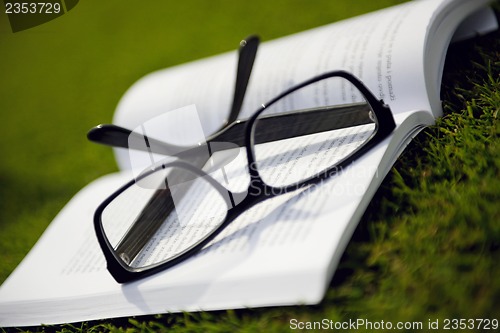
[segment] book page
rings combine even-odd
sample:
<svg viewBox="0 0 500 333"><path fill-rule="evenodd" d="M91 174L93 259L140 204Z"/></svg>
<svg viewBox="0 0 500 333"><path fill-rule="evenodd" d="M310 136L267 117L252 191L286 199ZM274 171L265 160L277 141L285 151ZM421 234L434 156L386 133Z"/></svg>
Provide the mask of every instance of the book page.
<svg viewBox="0 0 500 333"><path fill-rule="evenodd" d="M286 89L311 77L329 71L342 69L351 72L362 80L375 95L390 105L394 113L412 110L431 110L426 89L423 66L424 48L427 26L435 10L443 1L419 1L412 2L275 40L262 43L259 49L240 117L247 118L263 104ZM206 135L213 133L222 125L229 112L236 69L236 52L218 56L156 72L142 79L127 92L117 109L114 122L129 128L135 128L141 123L162 113L190 104L196 104L203 129ZM129 164L126 152L118 151L117 155L120 166L125 167ZM164 123L165 130L177 126L171 123Z"/></svg>
<svg viewBox="0 0 500 333"><path fill-rule="evenodd" d="M441 10L436 11L428 28L427 37L425 40L424 58L424 66L423 70L426 78L425 82L429 101L435 117L438 117L442 115L440 99L440 89L445 60L446 51L449 43L455 40L463 40L464 38L484 34L496 30L498 26L497 20L495 14L492 9L486 6L493 1L487 0L478 0L474 1L462 0L448 0L454 7L448 6L453 9L453 15L449 15L450 9L445 7L447 3L443 3L440 7Z"/></svg>
<svg viewBox="0 0 500 333"><path fill-rule="evenodd" d="M242 109L239 118L247 118L262 105L286 89L316 75L335 70L346 70L360 78L375 95L389 105L394 114L415 110L426 110L436 117L442 114L439 95L441 77L447 48L454 32L465 18L486 5L490 0L467 1L461 0L424 0L410 2L271 41L264 41L259 48ZM234 87L237 58L236 51L155 72L138 81L124 96L116 110L114 123L132 129L146 121L163 113L192 104L196 104L201 125L206 136L216 132L228 117ZM476 16L485 20L472 20L460 28L459 35L463 36L469 32L487 32L497 27L495 18L491 11L486 10ZM130 168L127 152L123 149L115 149L117 160L120 168ZM176 127L176 123L163 123L166 132Z"/></svg>
<svg viewBox="0 0 500 333"><path fill-rule="evenodd" d="M345 228L372 178L378 177L376 167L365 167L358 165L346 169L344 176L333 178L322 185L288 193L267 201L244 213L197 255L174 267L150 277L122 285L115 282L108 271L92 225L94 211L99 204L129 178L131 174L115 174L99 179L80 192L55 219L30 254L0 288L0 325L5 326L46 324L155 313L170 311L211 310L235 307L258 306L302 303L313 304L321 300L330 277L326 272L331 262L339 260L338 246L344 247L348 239L343 239ZM363 158L371 161L368 165L377 166L384 152L384 145L380 145L375 154Z"/></svg>
<svg viewBox="0 0 500 333"><path fill-rule="evenodd" d="M322 184L286 194L267 201L247 211L230 225L200 253L177 266L136 282L121 285L116 283L106 268L104 257L98 244L92 222L95 209L106 198L130 178L130 172L108 175L93 182L79 192L57 216L29 254L0 288L0 326L27 326L45 324L55 324L118 317L170 312L301 304L315 304L321 301L337 264L356 224L350 221L359 219L368 201L361 198L373 195L391 164L383 163L397 155L404 146L404 138L410 134L415 123L427 123L431 121L429 113L421 112L409 116L419 115L424 118L410 121L395 131L391 136L354 164L345 169L340 177L334 177ZM232 189L236 190L244 181L237 181ZM232 173L228 170L234 181L239 172ZM234 166L243 163L237 159Z"/></svg>

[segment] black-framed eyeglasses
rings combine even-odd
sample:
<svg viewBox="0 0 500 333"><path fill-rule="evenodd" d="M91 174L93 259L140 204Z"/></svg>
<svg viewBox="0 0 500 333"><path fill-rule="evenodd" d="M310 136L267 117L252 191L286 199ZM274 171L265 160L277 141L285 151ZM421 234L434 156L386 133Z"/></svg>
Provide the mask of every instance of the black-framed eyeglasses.
<svg viewBox="0 0 500 333"><path fill-rule="evenodd" d="M117 282L121 283L137 279L176 265L201 250L239 216L250 208L267 199L319 183L335 175L390 134L396 126L389 107L375 97L359 79L344 71L333 71L312 78L285 91L258 109L245 123L241 131L241 122L224 128L221 132L207 139L207 146L213 148L201 167L192 163L199 150L195 147L177 161L157 164L121 188L101 204L96 211L94 223L98 239L107 261L108 269ZM242 169L247 177L246 188L236 191L226 184L227 177L241 180ZM230 164L224 164L224 178L220 174L220 167L213 167L229 156ZM230 143L227 145L214 145L216 141Z"/></svg>

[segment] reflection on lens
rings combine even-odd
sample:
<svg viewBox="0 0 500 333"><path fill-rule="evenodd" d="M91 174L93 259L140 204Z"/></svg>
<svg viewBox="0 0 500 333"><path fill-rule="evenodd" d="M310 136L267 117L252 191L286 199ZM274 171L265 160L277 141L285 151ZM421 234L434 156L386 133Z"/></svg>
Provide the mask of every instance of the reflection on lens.
<svg viewBox="0 0 500 333"><path fill-rule="evenodd" d="M334 77L321 80L306 86L286 96L267 107L257 120L254 129L254 149L257 167L262 179L271 186L280 187L294 184L321 173L351 155L371 138L376 130L376 120L370 106L358 89L347 80L339 77Z"/></svg>
<svg viewBox="0 0 500 333"><path fill-rule="evenodd" d="M125 265L136 268L141 268L164 263L177 257L191 248L210 235L223 221L227 213L228 208L226 194L219 192L208 179L183 168L176 167L160 169L139 180L124 191L103 210L101 221L105 234L115 254Z"/></svg>

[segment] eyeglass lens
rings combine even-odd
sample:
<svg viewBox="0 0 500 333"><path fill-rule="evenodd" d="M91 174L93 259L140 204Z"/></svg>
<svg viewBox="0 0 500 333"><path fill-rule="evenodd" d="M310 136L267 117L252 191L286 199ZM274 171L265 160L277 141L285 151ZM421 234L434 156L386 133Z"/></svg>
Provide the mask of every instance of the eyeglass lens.
<svg viewBox="0 0 500 333"><path fill-rule="evenodd" d="M336 165L340 161L351 155L361 146L369 140L376 130L376 126L373 112L362 93L349 81L341 77L331 77L312 83L289 94L270 105L260 114L254 126L254 151L258 172L266 184L275 187L282 187L298 183L319 174ZM289 120L300 119L300 121L287 121L283 116L281 123L273 125L272 134L276 140L270 142L266 142L265 134L270 132L266 120L277 115L289 115Z"/></svg>
<svg viewBox="0 0 500 333"><path fill-rule="evenodd" d="M124 265L135 268L141 268L157 265L175 258L194 246L201 240L208 236L225 219L228 208L229 198L214 188L206 179L183 168L168 167L152 173L134 183L114 199L103 211L101 218L104 233L117 257Z"/></svg>

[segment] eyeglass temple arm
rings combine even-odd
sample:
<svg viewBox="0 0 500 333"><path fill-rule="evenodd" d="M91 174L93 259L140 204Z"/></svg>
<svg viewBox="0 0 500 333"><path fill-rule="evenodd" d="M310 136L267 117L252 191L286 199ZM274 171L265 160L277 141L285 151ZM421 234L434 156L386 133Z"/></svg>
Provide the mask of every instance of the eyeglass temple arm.
<svg viewBox="0 0 500 333"><path fill-rule="evenodd" d="M259 144L294 137L366 124L373 122L370 118L370 107L367 103L345 104L344 105L294 111L273 115L264 116L258 119L259 125L259 129L254 136L254 143ZM241 147L245 145L245 133L244 129L248 120L240 120L233 123L226 128L207 139L207 142L229 142Z"/></svg>
<svg viewBox="0 0 500 333"><path fill-rule="evenodd" d="M175 208L173 200L172 201L170 189L156 191L140 214L121 240L115 250L116 253L125 263L130 264L155 234L164 222L166 218Z"/></svg>
<svg viewBox="0 0 500 333"><path fill-rule="evenodd" d="M359 103L323 108L293 111L276 115L265 116L258 120L260 129L255 135L255 144L263 143L298 136L365 124L372 122L368 111L369 105L365 103ZM147 141L149 145L141 145L137 147L129 147L129 141L135 141L140 142L145 140L145 136L119 126L104 123L90 130L87 136L90 141L115 147L143 150L167 156L176 156L180 158L194 154L192 148L174 145L148 137ZM224 142L231 143L241 147L245 145L245 127L248 120L238 120L207 139L207 143ZM221 148L226 147L221 144Z"/></svg>
<svg viewBox="0 0 500 333"><path fill-rule="evenodd" d="M170 144L147 136L117 125L109 124L101 124L91 129L87 134L88 140L97 143L114 147L124 148L151 152L152 147L154 147L153 153L169 156L175 156L188 148L171 144ZM130 146L130 142L142 142L146 140L148 144L143 145Z"/></svg>
<svg viewBox="0 0 500 333"><path fill-rule="evenodd" d="M249 80L260 41L258 35L251 35L240 42L240 46L238 52L238 61L235 86L234 91L232 104L229 116L227 120L220 130L221 130L236 120L239 114ZM113 125L98 125L89 131L87 136L90 141L116 147L120 147L129 148L129 135L134 135L130 130ZM185 151L185 148L180 148L174 145L170 145L166 143L159 144L155 141L155 145L159 147L165 147L158 153L166 155L176 155L181 149ZM132 137L131 139L142 139L142 136L136 138Z"/></svg>
<svg viewBox="0 0 500 333"><path fill-rule="evenodd" d="M124 261L128 264L133 261L165 222L167 218L175 209L175 204L172 197L171 186L177 184L192 180L188 173L177 170L173 170L165 180L165 189L156 190L152 197L144 207L139 215L120 241L115 250L116 254ZM181 189L177 188L175 191L177 200L183 197L186 189ZM176 223L171 220L170 223Z"/></svg>
<svg viewBox="0 0 500 333"><path fill-rule="evenodd" d="M240 42L240 47L238 51L238 61L235 86L232 104L229 116L223 128L232 123L238 118L247 88L260 41L259 37L256 35L251 35Z"/></svg>

